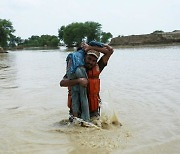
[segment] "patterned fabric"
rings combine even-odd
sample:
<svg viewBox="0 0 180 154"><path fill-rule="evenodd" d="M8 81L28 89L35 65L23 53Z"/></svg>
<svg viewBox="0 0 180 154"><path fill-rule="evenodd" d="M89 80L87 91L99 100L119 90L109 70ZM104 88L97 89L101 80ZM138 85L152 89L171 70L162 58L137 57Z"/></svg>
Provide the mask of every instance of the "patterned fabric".
<svg viewBox="0 0 180 154"><path fill-rule="evenodd" d="M92 46L104 47L104 44L100 42L95 41L91 41L88 43L91 47Z"/></svg>
<svg viewBox="0 0 180 154"><path fill-rule="evenodd" d="M85 62L84 59L85 55L85 51L81 49L81 50L76 51L72 53L70 53L66 59L67 63L67 67L68 66L68 63L70 59L71 63L67 70L67 73L70 74L74 73L76 71L77 67L82 66L84 66ZM94 46L103 47L104 45L103 43L94 41L92 41L88 43L89 45Z"/></svg>
<svg viewBox="0 0 180 154"><path fill-rule="evenodd" d="M67 70L67 73L70 74L74 73L76 71L77 67L82 66L84 66L85 62L84 63L84 58L85 54L84 50L80 50L76 51L72 53L69 54L66 59L67 64L68 66L69 59L71 63Z"/></svg>

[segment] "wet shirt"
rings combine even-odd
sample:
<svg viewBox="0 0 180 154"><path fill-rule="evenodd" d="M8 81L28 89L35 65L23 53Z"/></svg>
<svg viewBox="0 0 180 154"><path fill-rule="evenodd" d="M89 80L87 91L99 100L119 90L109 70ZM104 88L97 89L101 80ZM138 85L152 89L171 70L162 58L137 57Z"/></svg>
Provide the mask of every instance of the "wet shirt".
<svg viewBox="0 0 180 154"><path fill-rule="evenodd" d="M100 60L99 60L97 64L98 64L100 71L101 73L102 71L107 65L107 63L104 63L102 56ZM67 78L67 74L65 74L63 78Z"/></svg>
<svg viewBox="0 0 180 154"><path fill-rule="evenodd" d="M85 53L84 50L79 50L75 52L69 54L66 59L67 65L67 73L70 74L74 73L76 71L77 67L84 66L85 63L84 60Z"/></svg>

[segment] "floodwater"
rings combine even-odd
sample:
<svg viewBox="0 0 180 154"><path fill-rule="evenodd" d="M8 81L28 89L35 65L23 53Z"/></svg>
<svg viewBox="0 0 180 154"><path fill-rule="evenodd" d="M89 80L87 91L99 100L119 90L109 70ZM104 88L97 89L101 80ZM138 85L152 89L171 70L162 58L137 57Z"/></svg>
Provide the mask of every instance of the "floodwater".
<svg viewBox="0 0 180 154"><path fill-rule="evenodd" d="M116 154L116 153L149 154L155 153L160 154L178 154L180 150L180 47L176 46L169 47L137 48L122 49L116 48L107 66L101 74L101 94L102 102L107 102L109 107L109 111L103 111L111 113L122 123L121 127L113 125L109 125L110 127L99 129L68 125L61 125L60 121L68 118L67 97L67 88L59 87L59 82L62 78L65 72L65 59L68 53L65 49L51 50L41 50L35 51L31 50L17 51L10 51L6 54L0 54L0 153L17 154L54 154L59 153L64 154L68 153L73 154L109 153Z"/></svg>

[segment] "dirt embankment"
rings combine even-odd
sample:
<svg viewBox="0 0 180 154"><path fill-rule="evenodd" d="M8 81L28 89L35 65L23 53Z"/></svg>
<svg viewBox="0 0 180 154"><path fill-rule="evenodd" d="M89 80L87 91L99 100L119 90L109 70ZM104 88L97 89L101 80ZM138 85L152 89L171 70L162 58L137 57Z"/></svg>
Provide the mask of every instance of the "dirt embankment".
<svg viewBox="0 0 180 154"><path fill-rule="evenodd" d="M180 31L175 31L173 32L165 32L155 33L140 35L121 36L114 38L111 40L110 45L127 46L145 45L150 45L163 44L167 44L180 43Z"/></svg>

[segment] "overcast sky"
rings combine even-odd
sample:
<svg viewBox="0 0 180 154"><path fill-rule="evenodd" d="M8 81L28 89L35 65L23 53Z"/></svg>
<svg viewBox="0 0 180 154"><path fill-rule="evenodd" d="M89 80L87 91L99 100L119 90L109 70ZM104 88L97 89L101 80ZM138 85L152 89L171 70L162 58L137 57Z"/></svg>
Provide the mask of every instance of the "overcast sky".
<svg viewBox="0 0 180 154"><path fill-rule="evenodd" d="M104 32L111 32L114 38L120 35L143 34L151 33L156 30L171 31L180 29L180 0L0 0L0 19L6 19L10 20L13 24L15 31L16 29L15 35L23 38L24 39L29 37L33 35L41 35L45 34L54 35L58 35L58 30L61 26L65 25L65 26L73 22L81 22L92 21L100 23Z"/></svg>

